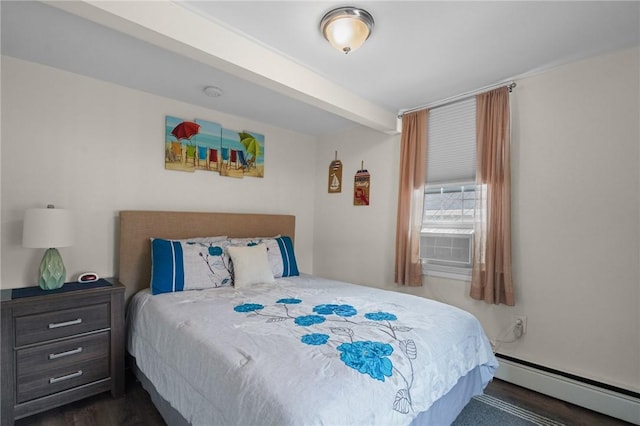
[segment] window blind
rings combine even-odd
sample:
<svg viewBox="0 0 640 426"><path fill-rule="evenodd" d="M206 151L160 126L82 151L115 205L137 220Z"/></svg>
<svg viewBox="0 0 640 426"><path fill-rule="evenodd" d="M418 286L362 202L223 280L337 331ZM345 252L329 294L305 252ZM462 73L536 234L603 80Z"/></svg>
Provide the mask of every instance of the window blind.
<svg viewBox="0 0 640 426"><path fill-rule="evenodd" d="M435 108L429 111L427 169L427 185L433 185L447 183L475 181L476 161L476 103L475 96L461 101Z"/></svg>

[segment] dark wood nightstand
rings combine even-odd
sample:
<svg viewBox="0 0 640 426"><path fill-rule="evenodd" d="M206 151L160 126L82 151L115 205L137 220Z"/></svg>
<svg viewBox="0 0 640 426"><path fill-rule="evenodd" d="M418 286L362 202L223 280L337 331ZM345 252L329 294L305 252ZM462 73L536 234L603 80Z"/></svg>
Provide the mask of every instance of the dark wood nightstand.
<svg viewBox="0 0 640 426"><path fill-rule="evenodd" d="M2 290L1 315L1 426L12 425L15 420L102 392L110 391L113 397L120 397L124 392L124 286L114 281L102 280L89 284L67 283L59 290L43 291L36 287L7 290Z"/></svg>

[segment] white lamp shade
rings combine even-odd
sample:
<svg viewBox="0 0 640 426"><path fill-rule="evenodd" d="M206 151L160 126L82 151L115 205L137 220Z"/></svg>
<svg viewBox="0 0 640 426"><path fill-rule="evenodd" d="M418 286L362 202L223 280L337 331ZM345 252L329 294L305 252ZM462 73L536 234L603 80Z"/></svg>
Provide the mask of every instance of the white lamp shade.
<svg viewBox="0 0 640 426"><path fill-rule="evenodd" d="M47 208L26 209L24 220L23 235L23 246L31 248L51 248L71 246L73 243L74 232L73 231L73 219L71 211L63 209Z"/></svg>

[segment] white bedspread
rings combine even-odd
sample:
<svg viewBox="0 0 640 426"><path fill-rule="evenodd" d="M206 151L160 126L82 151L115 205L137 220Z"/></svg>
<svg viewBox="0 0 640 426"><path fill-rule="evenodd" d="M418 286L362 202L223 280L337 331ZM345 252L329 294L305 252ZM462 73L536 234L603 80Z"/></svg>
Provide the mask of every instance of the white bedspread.
<svg viewBox="0 0 640 426"><path fill-rule="evenodd" d="M453 307L423 298L307 276L277 279L275 284L240 289L224 288L152 295L146 289L132 299L129 314L129 352L136 358L139 368L155 385L160 394L193 425L316 425L407 425L453 387L460 378L479 365L484 385L491 379L498 364L480 324L471 314Z"/></svg>

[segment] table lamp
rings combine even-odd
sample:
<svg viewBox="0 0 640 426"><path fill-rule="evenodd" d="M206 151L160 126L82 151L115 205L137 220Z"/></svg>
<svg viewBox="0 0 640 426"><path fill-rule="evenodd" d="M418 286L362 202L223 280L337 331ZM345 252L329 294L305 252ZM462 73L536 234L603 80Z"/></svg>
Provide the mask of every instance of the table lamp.
<svg viewBox="0 0 640 426"><path fill-rule="evenodd" d="M66 278L66 270L57 247L65 247L73 244L72 214L69 210L57 209L52 205L48 205L47 208L35 208L26 210L24 219L23 236L23 246L30 248L47 248L40 265L38 285L44 290L52 290L62 287Z"/></svg>

